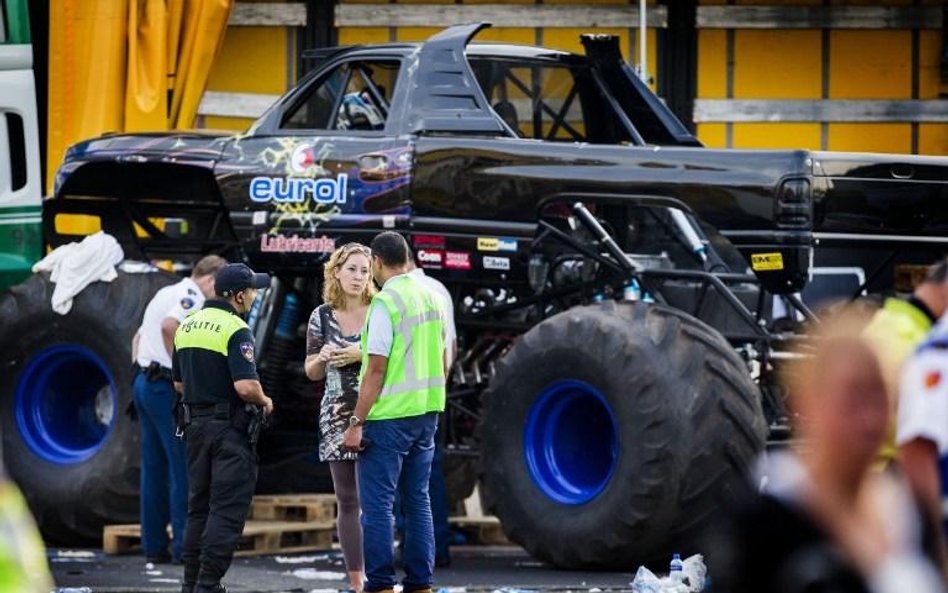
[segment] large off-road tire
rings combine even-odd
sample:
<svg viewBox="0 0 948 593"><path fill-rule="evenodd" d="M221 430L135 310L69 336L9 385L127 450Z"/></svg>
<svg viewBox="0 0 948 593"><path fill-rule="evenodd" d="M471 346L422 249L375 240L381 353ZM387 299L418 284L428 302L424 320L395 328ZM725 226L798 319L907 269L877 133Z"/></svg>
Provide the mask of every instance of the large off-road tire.
<svg viewBox="0 0 948 593"><path fill-rule="evenodd" d="M688 314L655 304L611 303L568 310L540 323L522 337L500 363L487 393L481 431L482 475L486 507L500 518L506 534L537 558L563 568L630 569L641 562L667 562L672 552L693 553L699 534L725 499L746 487L746 473L755 456L764 448L766 429L758 391L741 360L720 334Z"/></svg>
<svg viewBox="0 0 948 593"><path fill-rule="evenodd" d="M3 460L8 472L21 487L47 541L63 546L100 542L103 524L137 522L139 513L138 502L140 457L139 426L124 413L132 397L131 340L140 323L147 303L158 289L176 280L175 276L163 272L131 275L120 272L112 283L94 282L75 298L71 311L63 317L50 309L53 287L46 274L34 276L0 296L0 413L2 417Z"/></svg>

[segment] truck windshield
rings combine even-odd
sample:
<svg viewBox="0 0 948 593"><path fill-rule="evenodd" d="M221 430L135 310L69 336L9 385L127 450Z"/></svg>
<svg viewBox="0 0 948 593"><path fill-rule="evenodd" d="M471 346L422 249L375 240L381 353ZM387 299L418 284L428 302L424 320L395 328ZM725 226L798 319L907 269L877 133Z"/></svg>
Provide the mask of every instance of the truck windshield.
<svg viewBox="0 0 948 593"><path fill-rule="evenodd" d="M482 89L494 110L518 137L550 141L613 144L634 141L629 132L617 115L612 105L601 90L588 66L573 64L568 65L539 61L478 56L470 59L472 69Z"/></svg>

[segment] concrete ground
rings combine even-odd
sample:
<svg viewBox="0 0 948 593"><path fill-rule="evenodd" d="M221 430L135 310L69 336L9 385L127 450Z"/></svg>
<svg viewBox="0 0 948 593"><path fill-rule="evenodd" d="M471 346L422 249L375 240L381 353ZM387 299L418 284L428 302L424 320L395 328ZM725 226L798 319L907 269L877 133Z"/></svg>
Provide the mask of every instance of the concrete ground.
<svg viewBox="0 0 948 593"><path fill-rule="evenodd" d="M453 561L450 567L435 570L436 588L447 589L443 593L525 593L529 591L572 591L578 593L621 590L627 590L637 567L629 565L628 572L571 572L557 570L534 560L518 547L460 546L452 549ZM174 565L147 565L141 555L108 556L97 550L54 550L49 551L50 563L57 587L89 587L93 593L176 593L180 591L181 567ZM331 593L347 586L340 552L332 551L280 556L265 556L236 559L224 580L229 592L286 593Z"/></svg>

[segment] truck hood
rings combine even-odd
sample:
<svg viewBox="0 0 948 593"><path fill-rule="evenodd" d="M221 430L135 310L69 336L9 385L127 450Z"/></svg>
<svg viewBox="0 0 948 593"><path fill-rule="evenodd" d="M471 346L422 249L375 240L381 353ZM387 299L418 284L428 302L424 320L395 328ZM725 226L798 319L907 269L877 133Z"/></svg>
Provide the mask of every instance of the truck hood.
<svg viewBox="0 0 948 593"><path fill-rule="evenodd" d="M228 140L234 137L234 133L222 132L190 131L180 132L121 134L109 134L77 143L67 150L64 162L109 158L120 160L133 160L137 162L202 161L212 161L217 159Z"/></svg>
<svg viewBox="0 0 948 593"><path fill-rule="evenodd" d="M943 236L948 233L948 158L932 156L813 152L814 193L814 232L830 233L912 236Z"/></svg>

